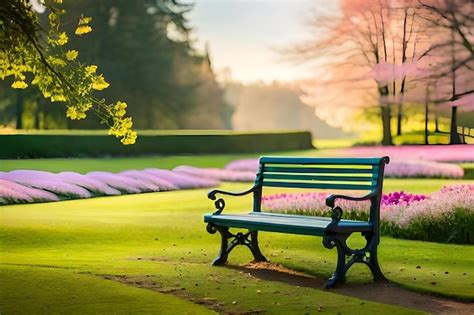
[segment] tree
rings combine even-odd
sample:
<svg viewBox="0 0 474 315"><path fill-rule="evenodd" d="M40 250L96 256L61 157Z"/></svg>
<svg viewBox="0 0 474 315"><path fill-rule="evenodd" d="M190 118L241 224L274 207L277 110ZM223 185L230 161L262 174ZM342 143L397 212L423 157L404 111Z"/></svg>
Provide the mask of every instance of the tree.
<svg viewBox="0 0 474 315"><path fill-rule="evenodd" d="M365 107L367 101L378 103L382 125L382 145L392 145L392 139L391 128L392 106L395 102L398 106L398 130L401 134L401 127L403 96L407 89L407 73L416 54L416 48L419 38L416 34L419 30L416 18L416 7L413 1L366 0L362 1L341 1L341 12L337 17L317 16L310 22L316 32L321 34L321 24L324 24L324 36L295 46L293 50L300 58L319 59L318 65L330 74L327 81L316 80L315 84L331 85L339 91L334 93L335 98L351 95L345 103L354 101L354 95L365 100L358 105ZM327 104L334 109L334 99ZM363 93L372 97L362 96Z"/></svg>
<svg viewBox="0 0 474 315"><path fill-rule="evenodd" d="M447 90L441 98L436 101L439 103L450 102L450 104L457 104L456 100L474 93L474 85L472 79L474 76L474 43L472 35L474 31L474 3L470 0L421 0L421 5L425 10L424 18L431 24L432 28L437 35L435 40L430 47L424 54L438 59L437 63L431 70L431 77L436 79L438 88ZM451 105L451 112L450 135L450 143L455 145L462 142L457 130L458 105Z"/></svg>
<svg viewBox="0 0 474 315"><path fill-rule="evenodd" d="M70 33L65 32L62 28L61 20L65 13L62 4L62 0L49 1L43 5L38 5L39 10L45 10L48 14L48 27L41 27L38 15L33 9L31 3L25 0L5 0L0 3L0 76L2 80L12 77L13 81L11 87L15 89L26 89L30 84L37 86L43 97L54 102L62 102L67 109L66 116L74 120L84 119L89 111L93 110L102 122L109 126L109 134L114 135L124 144L134 144L136 137L136 132L131 129L133 120L129 117L125 117L127 104L119 101L114 104L109 104L95 96L95 91L101 91L109 86L102 74L98 74L96 65L83 64L77 61L78 50L66 49L70 37ZM80 36L88 33L92 30L90 17L81 16L75 27L75 35Z"/></svg>

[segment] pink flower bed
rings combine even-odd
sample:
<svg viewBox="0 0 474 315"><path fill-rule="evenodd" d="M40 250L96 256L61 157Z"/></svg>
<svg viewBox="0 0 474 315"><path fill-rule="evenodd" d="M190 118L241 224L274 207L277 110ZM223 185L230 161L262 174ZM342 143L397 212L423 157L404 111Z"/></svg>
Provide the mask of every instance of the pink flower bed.
<svg viewBox="0 0 474 315"><path fill-rule="evenodd" d="M130 170L129 171L125 171L118 174L120 175L132 178L139 181L144 181L150 184L155 186L158 190L156 191L165 191L178 190L179 188L171 183L154 175L144 171Z"/></svg>
<svg viewBox="0 0 474 315"><path fill-rule="evenodd" d="M180 189L208 188L218 186L220 181L208 178L204 178L193 176L186 174L167 170L150 168L143 171L156 177L171 183Z"/></svg>
<svg viewBox="0 0 474 315"><path fill-rule="evenodd" d="M415 177L438 178L462 178L464 175L464 169L458 165L425 160L404 159L394 158L390 162L386 167L385 172L385 176L389 178L406 178ZM242 160L238 160L231 162L225 166L225 170L248 172L257 172L259 165L258 159L244 159Z"/></svg>
<svg viewBox="0 0 474 315"><path fill-rule="evenodd" d="M55 194L42 190L28 187L21 185L11 181L0 179L0 204L31 202L59 201L59 198Z"/></svg>
<svg viewBox="0 0 474 315"><path fill-rule="evenodd" d="M474 184L466 185L449 185L436 192L429 195L421 195L398 192L383 195L381 206L381 215L382 230L386 235L431 241L470 243L474 242L472 221L474 223ZM326 193L316 192L309 193L279 194L262 197L262 211L321 216L330 216L332 210L325 205ZM339 199L335 203L343 209L344 217L350 219L367 220L370 205L369 201L358 202Z"/></svg>
<svg viewBox="0 0 474 315"><path fill-rule="evenodd" d="M256 173L253 171L239 171L227 169L209 168L200 168L189 166L179 166L173 169L174 172L182 173L198 177L202 177L207 178L229 182L250 182L254 181L256 177Z"/></svg>
<svg viewBox="0 0 474 315"><path fill-rule="evenodd" d="M91 172L84 175L72 172L62 172L57 174L48 172L32 170L17 170L9 172L0 172L0 204L30 203L35 202L56 201L65 199L88 198L96 196L130 194L146 192L154 192L184 189L207 188L218 186L220 182L215 179L202 176L194 176L184 172L156 169L147 169L145 170L129 170L116 174L108 172Z"/></svg>
<svg viewBox="0 0 474 315"><path fill-rule="evenodd" d="M47 172L31 170L17 170L7 173L1 173L0 178L14 182L29 187L51 192L69 198L87 198L91 197L91 193L85 188L58 180L55 174Z"/></svg>
<svg viewBox="0 0 474 315"><path fill-rule="evenodd" d="M235 160L229 163L225 166L225 169L229 170L238 171L247 171L252 172L255 174L257 172L259 165L259 160L257 159L242 159L238 160Z"/></svg>
<svg viewBox="0 0 474 315"><path fill-rule="evenodd" d="M91 176L87 176L80 174L72 172L61 172L56 175L58 179L63 181L67 183L72 183L82 187L96 194L101 195L121 195L120 191L107 185L107 184L97 179L92 178Z"/></svg>
<svg viewBox="0 0 474 315"><path fill-rule="evenodd" d="M398 159L394 159L385 167L385 176L389 178L405 178L416 177L439 178L461 178L464 176L464 172L463 168L457 165L453 164L422 160L412 160L408 159L404 160Z"/></svg>
<svg viewBox="0 0 474 315"><path fill-rule="evenodd" d="M474 145L407 145L405 146L392 146L388 147L382 146L358 147L349 148L342 150L345 156L361 157L384 156L386 155L393 159L415 159L435 161L446 162L474 162Z"/></svg>
<svg viewBox="0 0 474 315"><path fill-rule="evenodd" d="M93 172L90 172L85 175L92 178L97 179L118 190L126 194L129 194L145 192L159 191L159 187L150 183L143 181L134 179L130 177L112 173L108 172L102 172L97 171Z"/></svg>

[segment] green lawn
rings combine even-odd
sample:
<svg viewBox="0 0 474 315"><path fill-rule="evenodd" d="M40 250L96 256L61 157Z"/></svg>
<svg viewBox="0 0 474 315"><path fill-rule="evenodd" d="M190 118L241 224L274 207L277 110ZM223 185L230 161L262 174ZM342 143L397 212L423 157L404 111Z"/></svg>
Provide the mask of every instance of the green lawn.
<svg viewBox="0 0 474 315"><path fill-rule="evenodd" d="M199 167L222 167L229 162L237 159L246 158L257 158L262 155L294 155L317 156L337 156L338 152L334 150L304 150L300 151L277 152L265 154L243 154L239 155L235 154L194 155L153 156L139 157L109 158L68 158L46 159L20 159L22 160L8 159L0 160L0 171L9 171L17 169L34 169L55 172L66 171L72 171L82 173L96 170L116 172L129 169L142 169L150 167L168 169L181 165L191 165Z"/></svg>
<svg viewBox="0 0 474 315"><path fill-rule="evenodd" d="M0 271L0 313L10 314L23 313L170 313L243 312L264 310L269 313L317 313L319 307L331 313L406 313L410 310L339 295L337 291L328 291L255 278L236 268L215 268L208 265L218 251L219 236L206 234L201 214L212 209L212 204L205 198L206 190L188 190L28 205L0 206L0 238L1 242ZM424 291L474 302L474 274L472 270L474 251L472 246L451 245L382 238L380 257L382 268L390 280L417 291ZM253 155L204 155L99 159L68 159L0 160L0 171L19 169L38 169L56 172L66 170L84 173L92 170L117 171L150 167L167 168L185 164L203 167L222 167L231 160L257 156ZM292 235L261 233L261 246L264 253L274 263L321 278L329 277L335 266L335 250L324 249L319 238ZM449 183L468 183L473 181L434 179L386 179L384 192L401 190L420 193L430 193ZM369 273L364 266L357 266L348 273L348 286L371 282ZM234 266L246 264L252 258L245 248L239 248L230 256L230 264ZM228 199L228 208L236 212L247 211L251 203L250 198ZM333 156L338 154L333 150L282 152L289 155ZM223 184L223 189L242 190L250 184ZM359 245L361 240L356 238L352 242ZM279 190L271 189L266 193L273 193Z"/></svg>
<svg viewBox="0 0 474 315"><path fill-rule="evenodd" d="M408 313L407 309L365 301L320 289L300 287L280 282L261 280L235 269L212 267L208 265L217 252L219 240L217 235L207 235L201 214L211 209L211 204L205 197L206 190L182 191L98 198L29 205L1 206L0 211L1 220L0 235L2 241L0 311L6 314L39 312L37 313L96 313L113 311L119 313L141 312L148 313L199 313L213 310L238 312L264 310L270 313L317 313L319 306L331 313L345 312L358 313ZM474 282L473 264L474 250L472 246L450 245L382 238L380 253L382 269L391 280L414 289L470 300L474 300L474 291L468 289ZM261 248L272 262L319 277L328 278L334 268L336 251L324 249L319 238L281 234L261 233ZM386 180L386 191L405 189L418 192L434 191L443 185L443 181L419 180L390 180ZM348 273L348 284L371 282L371 278L364 266L357 266ZM245 248L239 248L230 257L230 265L244 264L252 259ZM227 206L235 211L246 211L250 206L250 198L230 199ZM242 190L247 184L226 184L223 188Z"/></svg>

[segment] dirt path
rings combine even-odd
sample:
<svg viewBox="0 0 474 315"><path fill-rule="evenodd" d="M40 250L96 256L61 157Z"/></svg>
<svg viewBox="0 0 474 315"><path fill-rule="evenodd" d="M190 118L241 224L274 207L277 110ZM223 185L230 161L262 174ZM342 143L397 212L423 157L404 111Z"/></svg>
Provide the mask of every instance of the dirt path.
<svg viewBox="0 0 474 315"><path fill-rule="evenodd" d="M474 303L465 303L425 294L410 291L390 283L373 283L369 284L347 284L341 287L329 290L335 293L372 301L387 304L396 305L409 308L416 309L436 314L474 314ZM306 274L287 269L279 265L268 263L257 263L244 266L227 266L230 268L245 272L259 279L270 281L277 281L292 285L320 289L324 287L326 281L325 279L313 277Z"/></svg>

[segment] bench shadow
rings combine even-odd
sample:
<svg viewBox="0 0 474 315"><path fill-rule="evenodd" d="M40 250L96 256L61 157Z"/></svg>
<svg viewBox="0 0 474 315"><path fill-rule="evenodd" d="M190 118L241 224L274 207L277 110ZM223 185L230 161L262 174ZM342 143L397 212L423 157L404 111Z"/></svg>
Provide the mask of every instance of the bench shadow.
<svg viewBox="0 0 474 315"><path fill-rule="evenodd" d="M376 283L347 283L341 286L329 289L328 291L334 293L370 301L404 307L429 312L433 314L474 314L474 303L465 303L431 295L410 291L390 282L380 282ZM224 265L225 268L231 269L247 273L260 280L281 282L290 285L323 290L326 283L326 279L316 277L300 272L288 269L280 265L265 262L263 263L250 263L244 266Z"/></svg>

